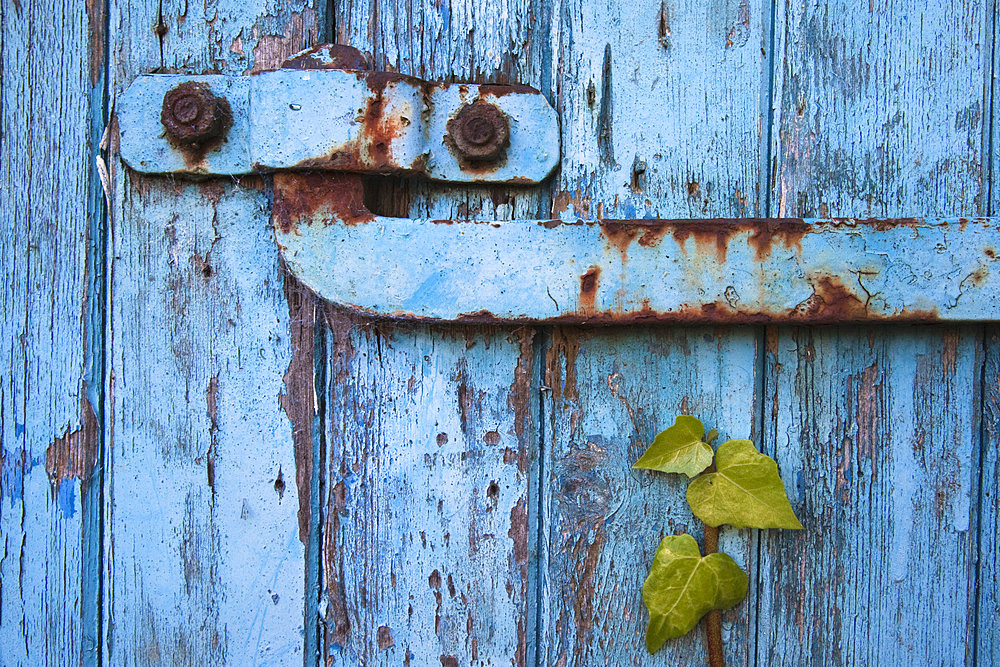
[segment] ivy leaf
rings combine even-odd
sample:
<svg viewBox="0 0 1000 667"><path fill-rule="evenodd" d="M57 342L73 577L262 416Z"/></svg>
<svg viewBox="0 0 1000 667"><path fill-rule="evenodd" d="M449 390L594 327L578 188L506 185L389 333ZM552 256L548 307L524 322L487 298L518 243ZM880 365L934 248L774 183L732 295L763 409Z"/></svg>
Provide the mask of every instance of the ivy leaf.
<svg viewBox="0 0 1000 667"><path fill-rule="evenodd" d="M711 448L703 439L705 428L701 421L693 417L683 415L676 417L674 424L657 435L653 442L632 468L654 470L671 473L682 473L693 478L708 467L712 463L713 453Z"/></svg>
<svg viewBox="0 0 1000 667"><path fill-rule="evenodd" d="M737 527L802 529L802 525L791 508L775 460L758 452L750 440L736 439L722 443L716 453L716 472L704 474L692 481L687 490L687 500L694 514L709 526L728 524Z"/></svg>
<svg viewBox="0 0 1000 667"><path fill-rule="evenodd" d="M646 648L652 655L669 639L684 635L694 627L703 615L714 609L726 609L735 605L745 597L748 586L748 576L727 554L715 553L702 557L697 543L691 535L684 534L662 538L649 573L643 587L643 600L650 614L646 635Z"/></svg>

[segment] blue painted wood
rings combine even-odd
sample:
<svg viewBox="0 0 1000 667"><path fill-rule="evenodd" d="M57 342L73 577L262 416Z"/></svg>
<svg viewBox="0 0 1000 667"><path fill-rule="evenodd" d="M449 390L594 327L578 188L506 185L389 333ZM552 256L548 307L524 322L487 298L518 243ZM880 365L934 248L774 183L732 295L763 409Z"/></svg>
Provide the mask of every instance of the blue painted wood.
<svg viewBox="0 0 1000 667"><path fill-rule="evenodd" d="M766 451L776 457L806 529L800 534L772 531L762 535L758 598L760 612L757 660L762 664L972 664L976 632L974 611L982 344L977 327L867 327L768 330L765 421ZM833 3L778 6L775 30L774 179L770 186L772 215L925 215L949 211L973 214L984 213L983 169L986 110L992 107L983 90L991 77L992 17L983 5L959 3Z"/></svg>
<svg viewBox="0 0 1000 667"><path fill-rule="evenodd" d="M447 330L422 326L374 327L330 311L328 370L322 615L326 664L482 665L535 664L534 547L536 493L529 486L535 459L539 375L538 346L532 328L466 328ZM372 67L433 79L526 83L540 88L545 67L530 3L429 3L347 2L337 5L335 21L338 39L370 54ZM391 215L503 219L537 217L542 199L536 191L383 180L368 182L371 209Z"/></svg>
<svg viewBox="0 0 1000 667"><path fill-rule="evenodd" d="M94 471L101 437L103 282L99 185L92 167L103 114L104 17L100 3L29 1L5 4L0 12L0 213L4 227L0 239L0 471L0 662L7 665L95 664L97 658L100 521L100 474Z"/></svg>
<svg viewBox="0 0 1000 667"><path fill-rule="evenodd" d="M269 198L260 180L183 183L126 172L113 150L112 266L110 325L112 396L108 418L111 437L103 464L106 472L104 626L103 656L105 664L301 664L315 652L315 599L305 600L312 505L313 339L310 304L281 270L268 221ZM110 71L113 91L119 92L138 74L159 68L232 73L278 66L285 57L316 42L326 24L326 3L220 2L205 6L183 2L148 1L111 4Z"/></svg>
<svg viewBox="0 0 1000 667"><path fill-rule="evenodd" d="M542 665L636 664L702 664L706 661L703 625L651 657L642 643L648 616L641 602L641 588L660 536L682 529L702 536L684 501L683 483L674 476L635 472L629 468L656 434L681 413L695 414L731 437L754 436L759 407L755 375L759 333L756 329L630 328L603 330L554 329L547 353L544 435L539 640ZM582 2L564 3L555 28L560 68L553 84L562 116L564 161L551 212L554 217L608 218L753 216L761 212L759 181L767 123L764 108L768 87L763 54L771 11L764 3ZM723 615L728 663L747 664L754 652L754 604L750 601ZM719 547L753 572L756 545L752 533L724 528Z"/></svg>
<svg viewBox="0 0 1000 667"><path fill-rule="evenodd" d="M338 317L331 340L328 426L329 496L324 534L326 660L330 664L526 664L532 624L528 617L530 548L528 478L534 446L532 431L537 374L531 330L430 330L420 326L390 329L360 325Z"/></svg>
<svg viewBox="0 0 1000 667"><path fill-rule="evenodd" d="M979 328L897 328L838 328L774 330L768 340L768 373L765 384L772 408L764 417L768 452L777 459L793 506L806 529L800 533L769 531L761 537L763 551L760 570L758 659L767 664L794 665L816 659L825 663L892 664L965 664L971 655L974 632L972 587L975 563L979 436L979 381L982 365Z"/></svg>
<svg viewBox="0 0 1000 667"><path fill-rule="evenodd" d="M994 325L985 327L984 342L986 363L983 381L982 442L980 454L978 508L978 560L975 585L976 603L976 638L975 655L977 665L1000 664L1000 537L1000 446L1000 338L1000 330ZM1000 210L1000 187L995 166L1000 148L1000 127L994 102L991 106L992 136L990 159L988 213ZM992 45L993 71L1000 65L1000 51L995 46L998 17L994 6L990 19L994 41ZM987 87L987 94L996 97L996 80L991 80Z"/></svg>
<svg viewBox="0 0 1000 667"><path fill-rule="evenodd" d="M977 512L978 526L978 558L975 594L976 643L975 648L976 665L988 665L1000 663L1000 543L1000 464L1000 331L995 327L989 327L985 335L985 368L983 384L982 444L978 472L979 491Z"/></svg>
<svg viewBox="0 0 1000 667"><path fill-rule="evenodd" d="M112 154L111 305L107 314L111 372L106 421L102 423L101 240L91 163L100 126L101 74L87 29L103 22L97 10L22 0L3 13L2 209L11 226L0 242L4 272L0 417L3 451L0 502L0 650L4 664L92 663L99 653L108 664L312 663L319 648L327 664L608 664L700 663L705 653L698 633L672 643L654 659L645 655L639 588L659 535L682 528L701 536L686 509L678 480L628 469L652 435L681 411L696 414L728 435L758 435L780 465L806 532L724 531L721 547L750 569L754 597L724 616L729 664L989 664L997 659L997 373L997 332L972 326L792 328L754 329L656 328L595 330L387 327L321 313L309 293L282 273L268 223L269 194L261 181L178 183L129 175ZM955 2L795 5L771 7L749 2L715 7L526 3L346 3L335 8L337 34L372 51L373 63L428 77L526 81L540 87L558 104L564 124L564 171L552 194L373 180L372 208L381 214L444 218L640 217L748 215L928 215L985 213L987 110L992 108L993 13ZM112 3L110 77L117 92L137 73L158 68L236 73L258 70L319 39L327 20L325 6L230 2L200 8L179 2ZM89 478L102 427L109 429L102 487ZM96 549L103 545L103 645L98 646ZM35 115L9 113L27 103Z"/></svg>

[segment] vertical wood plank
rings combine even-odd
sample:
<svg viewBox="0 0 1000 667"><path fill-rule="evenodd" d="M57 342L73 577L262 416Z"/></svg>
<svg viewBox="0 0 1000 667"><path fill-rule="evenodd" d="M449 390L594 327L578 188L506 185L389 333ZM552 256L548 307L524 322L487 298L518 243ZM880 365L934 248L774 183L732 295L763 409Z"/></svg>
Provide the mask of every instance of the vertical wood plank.
<svg viewBox="0 0 1000 667"><path fill-rule="evenodd" d="M640 591L661 536L685 530L701 538L701 528L686 506L683 480L671 476L634 471L629 468L655 435L682 413L694 414L732 438L753 436L759 408L755 376L759 331L752 328L633 328L554 330L546 356L545 433L540 661L544 664L697 664L706 662L703 625L650 657L643 642L647 617ZM769 90L764 56L771 9L759 2L717 3L599 3L585 1L563 3L557 27L559 73L554 82L562 123L562 171L553 201L553 215L569 218L753 216L760 210L760 161L764 142L762 108ZM745 664L753 651L753 605L745 602L725 615L726 654L731 664ZM755 544L749 531L724 530L720 548L752 571ZM609 244L608 251L627 254L628 248Z"/></svg>
<svg viewBox="0 0 1000 667"><path fill-rule="evenodd" d="M0 660L6 665L95 664L98 649L96 555L92 549L100 540L99 478L94 469L99 449L103 353L99 309L103 307L100 234L102 213L93 163L98 133L103 125L104 12L101 2L75 3L29 0L3 4L0 20L0 210L5 232L0 237L0 312L0 526Z"/></svg>
<svg viewBox="0 0 1000 667"><path fill-rule="evenodd" d="M763 532L760 572L758 662L776 665L815 660L864 664L971 664L974 643L973 602L982 348L979 327L867 326L768 330L765 430L767 449L777 460L806 531ZM989 81L991 20L983 6L958 2L882 3L780 3L776 16L774 153L771 214L794 216L850 216L971 215L983 212L984 83Z"/></svg>
<svg viewBox="0 0 1000 667"><path fill-rule="evenodd" d="M389 332L376 327L347 325L335 319L330 395L328 516L325 522L323 571L326 575L326 657L330 664L398 664L429 665L528 664L528 553L529 547L528 480L535 371L531 330L433 330L410 326Z"/></svg>
<svg viewBox="0 0 1000 667"><path fill-rule="evenodd" d="M327 664L481 665L496 664L534 665L533 549L536 493L528 487L535 459L538 394L537 338L531 328L440 328L411 325L383 326L353 321L330 310L325 499L323 564L325 656ZM370 56L372 67L434 79L524 83L542 88L548 75L547 18L532 2L392 2L374 0L339 3L334 20L338 41L358 47ZM540 188L450 186L388 179L369 183L376 206L387 214L477 219L537 217L545 197Z"/></svg>
<svg viewBox="0 0 1000 667"><path fill-rule="evenodd" d="M1000 333L992 326L985 337L986 345L986 363L984 377L983 436L979 474L980 490L978 511L979 527L976 627L976 665L988 665L1000 663L1000 572L1000 491L1000 394Z"/></svg>
<svg viewBox="0 0 1000 667"><path fill-rule="evenodd" d="M980 452L978 514L979 522L976 588L976 665L1000 664L1000 536L1000 454L1000 344L1000 326L987 325L983 334L986 362L983 379L982 443ZM993 70L986 89L989 103L985 108L989 110L991 139L989 157L989 168L985 180L989 187L988 214L995 215L1000 208L1000 185L997 181L997 154L1000 149L1000 124L996 104L997 87L995 76L1000 60L1000 50L995 46L998 30L998 17L995 3L990 3L990 46Z"/></svg>
<svg viewBox="0 0 1000 667"><path fill-rule="evenodd" d="M914 661L920 664L965 664L971 653L974 630L970 622L970 593L974 562L979 406L978 380L982 362L978 328L833 328L777 331L767 342L771 369L767 384L772 402L764 426L792 502L806 529L800 533L769 531L764 534L759 593L760 617L759 659L768 664L792 665L816 659L831 663L888 664Z"/></svg>
<svg viewBox="0 0 1000 667"><path fill-rule="evenodd" d="M315 660L304 652L305 620L315 619L313 605L304 606L312 455L312 341L310 304L283 273L269 224L269 195L259 178L194 182L132 174L112 154L114 188L111 299L112 441L105 458L107 514L104 657L107 664L296 664ZM326 24L325 3L220 2L207 4L151 1L111 5L111 75L113 90L119 93L139 73L158 70L235 73L277 67L287 55L318 42Z"/></svg>

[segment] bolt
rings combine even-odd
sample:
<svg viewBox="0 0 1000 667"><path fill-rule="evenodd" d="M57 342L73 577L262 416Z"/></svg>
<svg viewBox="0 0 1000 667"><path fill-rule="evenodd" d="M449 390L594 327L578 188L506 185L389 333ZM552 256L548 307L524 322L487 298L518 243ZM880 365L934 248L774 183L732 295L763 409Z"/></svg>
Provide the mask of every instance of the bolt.
<svg viewBox="0 0 1000 667"><path fill-rule="evenodd" d="M189 144L197 144L224 135L231 123L231 110L225 98L215 96L206 84L198 82L185 82L174 87L164 95L161 114L161 122L172 139L180 143Z"/></svg>
<svg viewBox="0 0 1000 667"><path fill-rule="evenodd" d="M460 157L470 160L481 161L494 161L503 154L509 142L509 123L503 113L494 105L480 102L476 102L462 107L458 114L447 123L448 133Z"/></svg>

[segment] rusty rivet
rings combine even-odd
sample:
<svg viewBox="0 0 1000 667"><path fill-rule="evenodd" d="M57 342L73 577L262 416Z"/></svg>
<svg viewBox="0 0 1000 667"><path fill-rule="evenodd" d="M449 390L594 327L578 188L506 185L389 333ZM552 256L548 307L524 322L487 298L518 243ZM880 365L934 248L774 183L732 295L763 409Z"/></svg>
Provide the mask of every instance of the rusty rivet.
<svg viewBox="0 0 1000 667"><path fill-rule="evenodd" d="M509 142L509 123L503 113L494 105L481 102L475 102L462 107L458 114L447 123L448 133L460 157L470 160L481 161L494 160L501 156Z"/></svg>
<svg viewBox="0 0 1000 667"><path fill-rule="evenodd" d="M231 122L231 111L228 103L225 99L214 95L206 84L198 82L185 82L174 87L164 95L161 113L161 121L169 136L177 142L186 144L201 143L222 136L228 129Z"/></svg>

